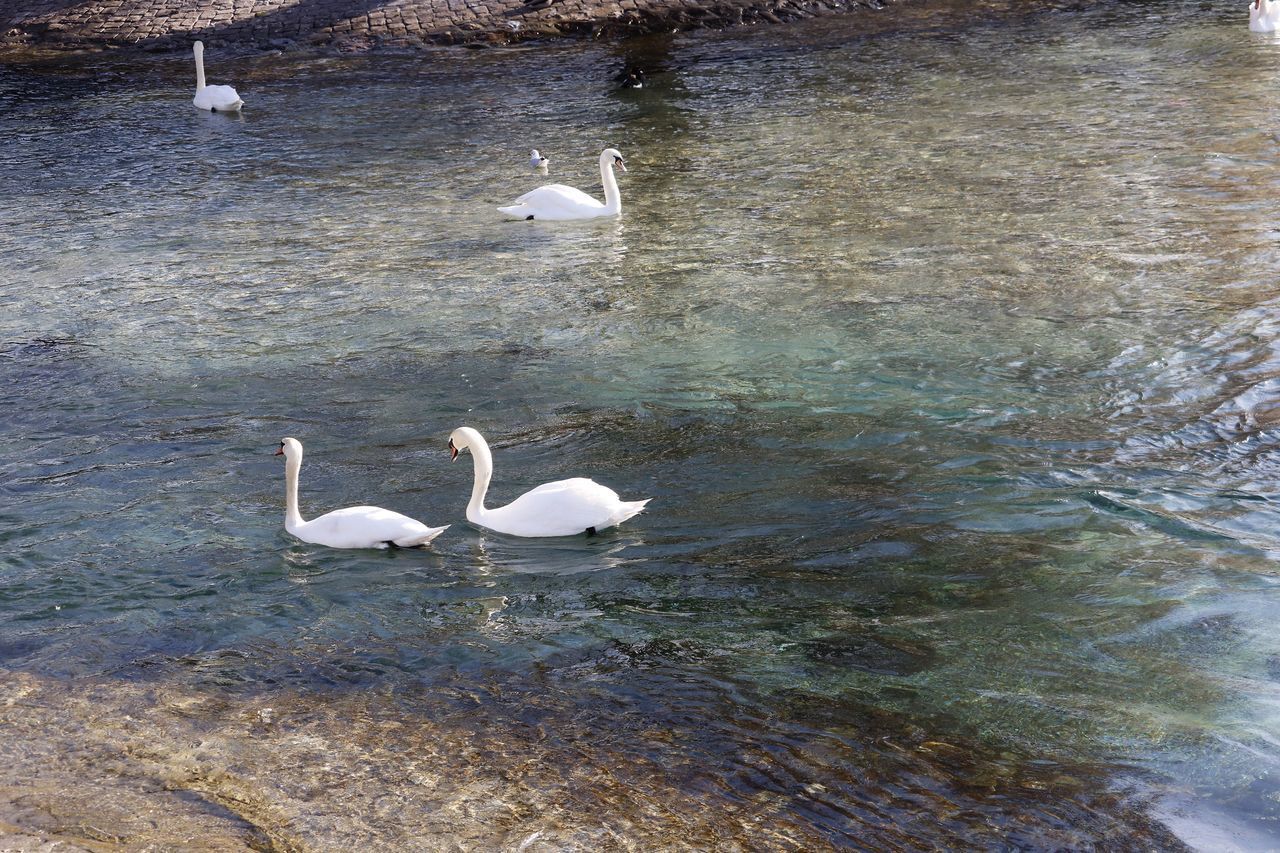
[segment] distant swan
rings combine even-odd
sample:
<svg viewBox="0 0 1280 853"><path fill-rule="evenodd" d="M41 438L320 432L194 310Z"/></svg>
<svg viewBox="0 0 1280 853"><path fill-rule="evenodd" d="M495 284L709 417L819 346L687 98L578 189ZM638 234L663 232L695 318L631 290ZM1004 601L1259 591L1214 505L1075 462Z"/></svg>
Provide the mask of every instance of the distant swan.
<svg viewBox="0 0 1280 853"><path fill-rule="evenodd" d="M625 173L626 168L621 154L615 149L610 148L603 151L598 159L605 198L603 204L580 190L561 184L545 185L521 196L511 205L497 209L507 216L516 219L558 221L587 219L619 215L621 211L621 200L613 169L615 164Z"/></svg>
<svg viewBox="0 0 1280 853"><path fill-rule="evenodd" d="M472 427L460 427L452 432L449 442L452 460L456 460L460 451L470 449L474 460L474 479L472 496L466 510L466 518L473 523L509 535L524 537L547 537L592 534L621 523L641 512L649 500L625 502L621 500L616 492L589 479L576 478L543 484L525 493L504 507L486 510L484 501L493 471L491 452L484 438Z"/></svg>
<svg viewBox="0 0 1280 853"><path fill-rule="evenodd" d="M284 455L286 462L286 511L285 530L305 542L336 548L360 548L415 547L425 545L449 527L432 528L399 513L373 506L357 506L336 510L309 521L303 521L298 506L298 478L303 456L303 446L295 438L283 438L275 455Z"/></svg>
<svg viewBox="0 0 1280 853"><path fill-rule="evenodd" d="M531 150L530 167L536 170L546 170L549 165L549 159L540 155L537 149Z"/></svg>
<svg viewBox="0 0 1280 853"><path fill-rule="evenodd" d="M202 41L196 41L193 46L193 50L196 66L197 87L193 103L197 108L216 112L221 111L228 112L240 110L243 104L235 89L227 85L206 86L203 58L204 46Z"/></svg>
<svg viewBox="0 0 1280 853"><path fill-rule="evenodd" d="M1249 26L1250 31L1257 32L1274 32L1277 27L1277 19L1280 19L1280 2L1274 5L1268 0L1255 0L1249 6L1249 13L1250 17Z"/></svg>

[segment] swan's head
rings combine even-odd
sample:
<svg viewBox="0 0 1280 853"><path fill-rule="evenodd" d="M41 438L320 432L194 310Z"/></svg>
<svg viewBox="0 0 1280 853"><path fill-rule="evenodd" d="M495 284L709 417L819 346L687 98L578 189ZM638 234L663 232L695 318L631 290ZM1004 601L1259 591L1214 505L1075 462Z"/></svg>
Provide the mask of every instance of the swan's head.
<svg viewBox="0 0 1280 853"><path fill-rule="evenodd" d="M476 444L483 444L484 440L475 429L468 427L459 427L452 432L448 444L451 454L451 461L455 461L460 453Z"/></svg>
<svg viewBox="0 0 1280 853"><path fill-rule="evenodd" d="M602 152L601 159L606 161L617 167L623 172L627 171L622 155L617 149L609 148Z"/></svg>
<svg viewBox="0 0 1280 853"><path fill-rule="evenodd" d="M279 447L274 455L278 456L283 455L289 461L301 461L303 453L303 449L301 443L297 440L290 437L281 439Z"/></svg>
<svg viewBox="0 0 1280 853"><path fill-rule="evenodd" d="M204 50L204 46L202 41L196 40L193 45L193 53L198 56L202 55Z"/></svg>

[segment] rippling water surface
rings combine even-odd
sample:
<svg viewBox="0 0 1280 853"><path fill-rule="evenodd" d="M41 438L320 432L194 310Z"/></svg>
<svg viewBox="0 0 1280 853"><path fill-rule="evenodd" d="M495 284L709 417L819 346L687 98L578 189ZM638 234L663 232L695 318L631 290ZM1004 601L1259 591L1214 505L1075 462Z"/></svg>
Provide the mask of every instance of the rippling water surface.
<svg viewBox="0 0 1280 853"><path fill-rule="evenodd" d="M0 418L0 667L45 686L50 721L95 718L85 729L55 721L23 738L24 773L43 773L90 735L119 752L111 720L148 718L161 694L275 709L201 759L272 806L278 836L321 847L372 838L407 847L451 834L478 844L834 846L1173 844L1159 823L1203 848L1280 846L1280 490L1280 349L1277 40L1247 33L1243 14L1184 1L968 20L910 8L868 37L857 19L627 45L330 57L206 55L214 81L235 83L248 105L242 118L194 111L185 56L0 66L0 359L6 399ZM485 533L464 522L471 464L449 464L444 441L465 422L495 445L494 503L550 478L589 475L651 505L644 515L596 539L521 541ZM425 553L339 552L298 543L283 531L283 470L271 454L284 434L304 441L303 513L368 501L453 527ZM552 158L552 178L599 193L595 157L608 144L627 155L621 220L554 224L503 222L493 208L544 181L525 167L532 146ZM430 752L441 776L510 812L429 812L407 766ZM149 740L221 731L217 709L153 721ZM284 795L247 770L300 784L332 766L346 774L324 793ZM648 64L648 88L616 93L609 79L627 60ZM78 771L130 778L89 749ZM323 758L294 751L304 729L328 744ZM365 827L320 821L315 797ZM224 805L240 801L211 782L186 786ZM382 795L423 816L383 815ZM463 795L436 788L443 809Z"/></svg>

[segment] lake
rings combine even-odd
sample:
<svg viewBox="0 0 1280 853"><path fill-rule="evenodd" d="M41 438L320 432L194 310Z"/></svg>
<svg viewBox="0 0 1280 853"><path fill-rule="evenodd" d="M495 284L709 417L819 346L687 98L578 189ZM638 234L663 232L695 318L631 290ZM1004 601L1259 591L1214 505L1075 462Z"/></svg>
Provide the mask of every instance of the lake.
<svg viewBox="0 0 1280 853"><path fill-rule="evenodd" d="M199 831L211 846L293 849L914 849L992 847L1280 848L1280 454L1280 136L1274 75L1280 40L1247 32L1245 10L1179 1L971 13L913 7L795 24L622 42L339 56L205 52L211 82L234 84L247 104L241 117L195 111L189 56L112 55L0 66L0 360L7 400L0 413L0 706L9 740L0 821L55 836L171 846ZM448 435L466 423L494 446L493 506L547 480L589 475L649 509L597 537L521 541L469 526L470 457L449 464ZM283 467L272 454L286 435L307 445L300 490L304 516L368 502L451 527L425 551L335 551L298 542L283 531ZM495 208L551 179L600 195L596 156L607 146L625 154L621 218L574 223L505 222ZM635 63L648 71L645 89L618 91L613 75ZM551 158L550 179L528 169L531 147Z"/></svg>

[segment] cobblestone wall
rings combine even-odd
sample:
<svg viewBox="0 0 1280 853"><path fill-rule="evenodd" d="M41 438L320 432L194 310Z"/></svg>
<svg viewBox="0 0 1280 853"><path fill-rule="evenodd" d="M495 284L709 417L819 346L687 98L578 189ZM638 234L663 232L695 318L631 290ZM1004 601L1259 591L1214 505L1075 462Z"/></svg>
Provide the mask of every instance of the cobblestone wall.
<svg viewBox="0 0 1280 853"><path fill-rule="evenodd" d="M80 49L132 46L168 51L199 37L214 45L222 43L284 48L294 44L332 45L340 48L359 49L381 45L411 45L472 42L505 42L567 34L615 34L701 26L724 27L756 20L775 21L862 7L877 8L892 0L79 0L0 0L0 47L21 45Z"/></svg>

